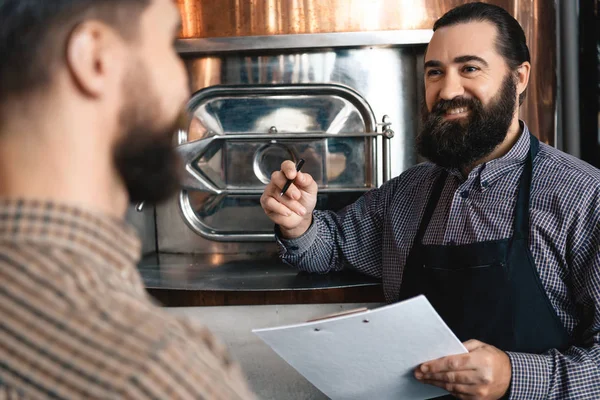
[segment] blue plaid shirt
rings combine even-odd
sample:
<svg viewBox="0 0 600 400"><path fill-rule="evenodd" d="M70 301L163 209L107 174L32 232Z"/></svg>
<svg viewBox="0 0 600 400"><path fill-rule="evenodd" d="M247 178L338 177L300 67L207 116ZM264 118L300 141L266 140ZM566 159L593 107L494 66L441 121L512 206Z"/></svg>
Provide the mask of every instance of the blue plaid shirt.
<svg viewBox="0 0 600 400"><path fill-rule="evenodd" d="M554 349L540 355L508 352L512 366L511 399L560 399L573 398L600 399L600 170L541 142L539 153L534 162L531 195L530 222L530 246L542 283L553 306L568 332L577 338L581 346L573 347L562 353ZM312 225L304 235L294 240L278 239L281 257L285 262L302 270L323 273L349 267L381 279L386 300L392 302L398 300L404 265L411 248L439 167L429 162L411 168L379 188L371 191L341 212L315 211ZM523 133L510 151L504 156L478 166L464 179L458 170L450 170L440 199L423 239L423 244L466 244L512 237L517 188L530 145L529 129L524 125Z"/></svg>

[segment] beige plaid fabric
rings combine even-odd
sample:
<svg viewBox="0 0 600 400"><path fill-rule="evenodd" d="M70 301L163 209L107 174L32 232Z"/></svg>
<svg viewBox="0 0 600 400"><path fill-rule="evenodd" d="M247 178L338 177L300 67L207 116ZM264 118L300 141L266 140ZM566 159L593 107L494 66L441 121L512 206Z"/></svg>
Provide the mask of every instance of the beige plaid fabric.
<svg viewBox="0 0 600 400"><path fill-rule="evenodd" d="M78 399L82 398L141 399L253 399L237 364L231 360L225 348L205 329L182 319L175 318L153 304L145 290L135 266L140 256L140 242L132 229L121 222L86 212L73 207L45 202L0 199L0 399Z"/></svg>

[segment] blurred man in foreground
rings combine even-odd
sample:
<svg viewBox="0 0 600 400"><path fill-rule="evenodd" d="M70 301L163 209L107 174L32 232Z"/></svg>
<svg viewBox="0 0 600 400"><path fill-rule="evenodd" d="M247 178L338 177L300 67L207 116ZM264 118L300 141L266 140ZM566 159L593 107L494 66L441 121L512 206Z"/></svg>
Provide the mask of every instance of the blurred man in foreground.
<svg viewBox="0 0 600 400"><path fill-rule="evenodd" d="M140 255L140 243L132 229L124 224L124 215L129 201L159 202L177 190L176 159L172 144L173 126L189 95L184 67L173 46L180 27L180 18L173 0L0 0L0 188L0 398L136 398L173 399L182 398L235 399L252 397L237 365L208 331L171 316L152 304L135 267Z"/></svg>

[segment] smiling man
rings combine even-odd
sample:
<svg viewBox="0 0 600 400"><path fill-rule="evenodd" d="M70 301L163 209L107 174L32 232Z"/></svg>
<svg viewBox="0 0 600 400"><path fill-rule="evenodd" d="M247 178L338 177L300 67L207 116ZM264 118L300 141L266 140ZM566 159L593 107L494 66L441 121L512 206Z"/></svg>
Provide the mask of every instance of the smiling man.
<svg viewBox="0 0 600 400"><path fill-rule="evenodd" d="M467 354L427 362L415 370L416 379L444 388L460 399L529 399L600 398L600 192L600 170L538 141L519 117L519 106L524 99L532 65L524 33L517 21L500 7L481 3L471 3L453 9L436 22L433 36L425 54L425 101L422 130L417 138L417 150L431 162L413 167L338 213L314 210L318 188L310 175L296 171L292 162L286 161L272 179L260 200L266 213L277 225L276 231L282 259L299 269L323 273L348 267L382 279L385 298L392 302L424 294L469 350ZM287 178L296 180L283 197L278 195Z"/></svg>

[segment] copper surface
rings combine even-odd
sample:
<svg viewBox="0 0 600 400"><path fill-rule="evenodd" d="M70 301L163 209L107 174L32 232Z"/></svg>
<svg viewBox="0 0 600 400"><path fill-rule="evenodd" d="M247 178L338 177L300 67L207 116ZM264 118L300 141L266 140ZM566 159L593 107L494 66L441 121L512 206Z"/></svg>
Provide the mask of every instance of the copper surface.
<svg viewBox="0 0 600 400"><path fill-rule="evenodd" d="M470 0L177 0L184 21L180 38L195 38L341 32L390 30L431 29L435 21L454 6L470 2ZM553 0L495 0L486 2L505 7L521 24L527 37L532 59L532 71L527 98L521 109L521 115L531 129L543 142L554 144L556 85L556 35L555 6Z"/></svg>
<svg viewBox="0 0 600 400"><path fill-rule="evenodd" d="M181 38L245 36L310 33L418 29L427 29L432 27L434 22L446 12L458 5L469 2L469 0L177 0L183 19ZM487 2L499 5L510 11L521 8L523 3L531 3L531 0L496 0Z"/></svg>

